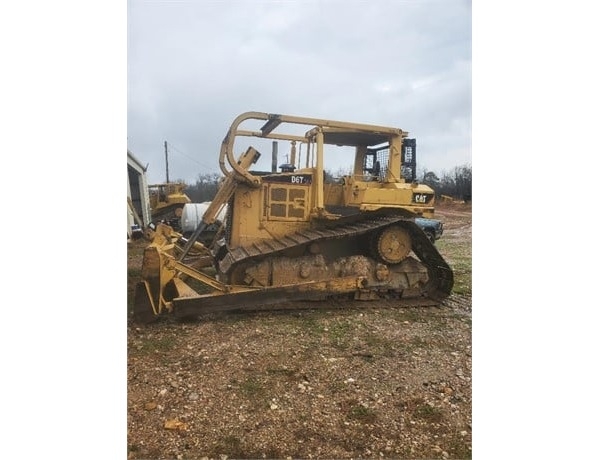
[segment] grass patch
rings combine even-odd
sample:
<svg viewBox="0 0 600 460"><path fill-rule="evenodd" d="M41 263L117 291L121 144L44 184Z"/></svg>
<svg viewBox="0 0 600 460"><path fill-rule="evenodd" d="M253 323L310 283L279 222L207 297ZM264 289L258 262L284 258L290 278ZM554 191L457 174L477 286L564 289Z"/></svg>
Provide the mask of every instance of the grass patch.
<svg viewBox="0 0 600 460"><path fill-rule="evenodd" d="M460 295L472 295L472 266L470 258L468 261L463 260L453 265L454 277L455 283L454 281L453 292Z"/></svg>
<svg viewBox="0 0 600 460"><path fill-rule="evenodd" d="M438 331L440 332L444 332L449 328L449 324L448 320L445 316L441 316L431 315L431 316L432 317L428 318L428 323L432 330Z"/></svg>
<svg viewBox="0 0 600 460"><path fill-rule="evenodd" d="M240 389L244 396L250 399L258 398L264 396L265 390L261 382L257 378L251 377L243 381L240 385Z"/></svg>
<svg viewBox="0 0 600 460"><path fill-rule="evenodd" d="M441 409L433 407L428 404L420 404L415 408L414 413L415 417L426 421L430 423L438 423L442 421L443 417L443 413Z"/></svg>
<svg viewBox="0 0 600 460"><path fill-rule="evenodd" d="M466 436L464 437L457 433L452 436L448 442L448 447L447 445L446 451L450 454L450 458L463 459L468 460L472 458L472 454L471 443L470 438Z"/></svg>
<svg viewBox="0 0 600 460"><path fill-rule="evenodd" d="M344 349L348 348L350 338L349 337L349 333L351 329L351 324L346 321L344 322L337 322L332 325L328 328L328 335L331 342L334 347L340 349Z"/></svg>
<svg viewBox="0 0 600 460"><path fill-rule="evenodd" d="M410 351L412 351L418 349L430 348L431 346L430 342L429 342L418 336L413 336L415 337L411 337L409 341L405 344L405 348Z"/></svg>
<svg viewBox="0 0 600 460"><path fill-rule="evenodd" d="M450 266L454 274L454 281L453 292L460 295L472 295L472 249L470 243L460 244L453 240L439 240L438 249L446 261Z"/></svg>
<svg viewBox="0 0 600 460"><path fill-rule="evenodd" d="M293 318L297 320L299 329L304 333L308 335L313 337L320 336L324 333L325 327L321 321L322 315L316 315L312 312L308 314L304 313L299 314Z"/></svg>
<svg viewBox="0 0 600 460"><path fill-rule="evenodd" d="M373 423L377 419L377 415L375 410L364 406L360 404L355 405L351 406L348 412L348 418L358 421L362 423Z"/></svg>
<svg viewBox="0 0 600 460"><path fill-rule="evenodd" d="M399 310L399 314L398 319L399 321L420 322L424 322L422 311L421 309L417 308L406 307ZM428 315L426 319L428 320L431 317Z"/></svg>
<svg viewBox="0 0 600 460"><path fill-rule="evenodd" d="M170 335L158 337L147 337L140 339L140 343L138 346L139 351L143 353L150 353L157 352L162 353L170 351L175 348L177 342L174 336Z"/></svg>
<svg viewBox="0 0 600 460"><path fill-rule="evenodd" d="M292 369L282 368L267 368L266 372L271 375L277 375L289 378L293 378L296 374L296 370Z"/></svg>
<svg viewBox="0 0 600 460"><path fill-rule="evenodd" d="M369 332L364 335L364 341L367 346L369 351L374 355L386 356L389 357L394 356L395 351L395 347L396 342L373 332ZM364 357L369 358L366 354Z"/></svg>
<svg viewBox="0 0 600 460"><path fill-rule="evenodd" d="M244 453L243 443L241 439L237 436L233 435L228 435L219 439L219 440L215 449L216 457L224 455L235 458L245 458Z"/></svg>

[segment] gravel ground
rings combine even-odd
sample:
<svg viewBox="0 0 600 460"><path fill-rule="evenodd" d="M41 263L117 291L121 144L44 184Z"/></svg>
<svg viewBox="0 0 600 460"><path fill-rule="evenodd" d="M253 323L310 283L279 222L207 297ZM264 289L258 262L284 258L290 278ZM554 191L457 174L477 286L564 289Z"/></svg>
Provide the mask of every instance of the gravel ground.
<svg viewBox="0 0 600 460"><path fill-rule="evenodd" d="M440 307L396 308L391 300L365 303L306 303L304 309L295 311L216 314L185 323L170 320L148 326L128 324L128 455L129 459L322 458L471 458L471 307L470 286L471 212L465 206L439 210L438 215L445 223L445 233L437 247L455 270L456 286L467 285ZM140 255L144 242L130 244L129 274L132 282L139 273Z"/></svg>

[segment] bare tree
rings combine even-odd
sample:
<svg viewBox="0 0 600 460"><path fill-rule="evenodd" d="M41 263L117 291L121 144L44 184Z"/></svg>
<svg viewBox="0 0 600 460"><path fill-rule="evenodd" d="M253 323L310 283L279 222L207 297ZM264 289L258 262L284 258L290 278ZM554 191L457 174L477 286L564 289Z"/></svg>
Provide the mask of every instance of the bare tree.
<svg viewBox="0 0 600 460"><path fill-rule="evenodd" d="M450 196L456 199L464 200L466 202L470 202L472 197L472 171L470 165L462 165L454 168L452 172L442 172L442 176L436 186L429 184L435 190L437 195L445 195Z"/></svg>
<svg viewBox="0 0 600 460"><path fill-rule="evenodd" d="M208 201L212 201L217 191L220 180L222 176L216 173L209 174L199 174L194 185L188 185L185 192L192 201L192 202L197 203Z"/></svg>

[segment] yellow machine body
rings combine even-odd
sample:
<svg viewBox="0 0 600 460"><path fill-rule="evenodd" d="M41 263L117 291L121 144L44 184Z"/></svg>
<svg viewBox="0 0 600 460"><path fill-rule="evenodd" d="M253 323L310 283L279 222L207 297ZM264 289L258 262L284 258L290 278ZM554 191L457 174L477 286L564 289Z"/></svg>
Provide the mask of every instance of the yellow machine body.
<svg viewBox="0 0 600 460"><path fill-rule="evenodd" d="M431 188L414 180L414 159L416 144L402 129L372 125L247 111L235 119L222 143L219 162L224 178L215 197L206 211L199 226L188 240L175 233L155 238L144 258L143 279L136 296L136 314L141 319L155 317L166 311L185 316L220 310L250 308L291 301L342 295L365 300L394 297L412 305L437 303L451 292L454 277L450 268L414 221L415 216L434 217L435 194ZM280 167L281 171L252 171L261 153L249 145L237 159L234 154L236 140L253 137L289 143L288 162ZM326 178L325 160L329 147L341 147L350 155L351 173L336 179ZM200 262L194 257L199 236L226 207L228 215L216 240L205 249ZM243 129L242 125L258 121L263 125L258 129ZM413 170L413 177L406 175L407 165ZM306 130L298 134L298 127Z"/></svg>
<svg viewBox="0 0 600 460"><path fill-rule="evenodd" d="M148 185L149 196L152 219L155 222L163 220L169 220L181 217L182 210L184 205L192 201L184 192L186 184L178 182L169 182L167 183Z"/></svg>

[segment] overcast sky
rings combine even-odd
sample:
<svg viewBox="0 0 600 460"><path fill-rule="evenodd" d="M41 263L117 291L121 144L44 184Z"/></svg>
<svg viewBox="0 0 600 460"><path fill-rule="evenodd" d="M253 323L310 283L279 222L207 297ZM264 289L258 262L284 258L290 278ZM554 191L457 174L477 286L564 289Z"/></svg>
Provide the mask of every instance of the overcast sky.
<svg viewBox="0 0 600 460"><path fill-rule="evenodd" d="M164 141L169 145L169 180L182 179L192 184L201 173L218 172L218 154L221 142L234 118L242 112L255 111L377 124L401 128L417 139L418 172L425 168L440 173L471 162L471 3L467 0L379 0L200 1L167 1L128 0L128 95L127 146L143 164L148 164L148 179L152 184L166 180ZM263 152L264 169L269 169L270 152Z"/></svg>

